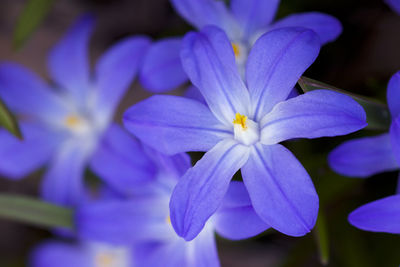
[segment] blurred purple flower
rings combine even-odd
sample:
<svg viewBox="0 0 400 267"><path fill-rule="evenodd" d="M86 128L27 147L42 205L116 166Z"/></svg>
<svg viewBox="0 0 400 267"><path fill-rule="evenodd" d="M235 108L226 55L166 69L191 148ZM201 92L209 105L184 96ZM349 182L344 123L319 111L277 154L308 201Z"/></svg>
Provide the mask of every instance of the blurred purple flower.
<svg viewBox="0 0 400 267"><path fill-rule="evenodd" d="M387 90L387 100L392 117L392 121L389 133L382 134L374 137L366 137L352 140L345 142L336 148L330 153L328 158L331 168L336 172L342 175L353 177L368 177L381 172L397 170L400 168L400 81L400 71L392 76L389 82Z"/></svg>
<svg viewBox="0 0 400 267"><path fill-rule="evenodd" d="M218 26L225 31L232 45L229 49L233 48L240 74L243 75L244 73L249 51L257 39L263 34L272 30L287 27L302 27L314 30L318 35L322 44L335 40L342 31L341 23L335 18L329 15L317 12L302 13L289 16L273 23L279 4L280 0L233 0L228 8L223 1L209 0L171 0L176 11L191 24L199 30L208 25ZM141 69L140 80L143 86L153 92L161 92L175 88L187 81L188 78L183 69L180 59L181 38L167 38L155 43L149 50L145 58L143 66Z"/></svg>
<svg viewBox="0 0 400 267"><path fill-rule="evenodd" d="M397 170L400 168L400 83L400 72L396 72L390 79L387 90L387 100L392 119L390 132L373 137L366 137L348 141L335 148L329 155L329 164L334 171L345 176L365 178L381 172ZM372 202L361 207L356 210L349 215L349 220L351 224L363 230L395 233L400 234L400 196L396 195Z"/></svg>
<svg viewBox="0 0 400 267"><path fill-rule="evenodd" d="M128 246L115 246L105 243L82 241L78 243L69 243L58 241L47 241L34 249L30 256L30 262L29 266L34 267L103 267L130 267L139 266L134 264L134 258L133 249Z"/></svg>
<svg viewBox="0 0 400 267"><path fill-rule="evenodd" d="M171 157L165 156L149 148L144 148L142 155L152 161L156 168L157 172L148 174L156 177L152 183L133 186L132 190L116 191L103 191L101 199L84 203L78 206L75 218L78 238L99 242L106 242L113 246L133 246L134 258L134 265L143 267L208 266L219 266L219 263L214 234L215 230L227 239L241 239L254 236L269 228L255 213L243 184L239 182L232 183L230 188L220 208L196 239L188 242L176 235L169 218L169 201L172 191L178 180L191 166L189 157L185 154L178 154ZM128 164L137 160L129 154L130 148L123 143L113 149L113 157ZM104 173L109 179L122 180L121 173L117 172ZM129 174L135 179L136 172L126 172L125 176ZM128 133L124 133L126 138L131 138Z"/></svg>
<svg viewBox="0 0 400 267"><path fill-rule="evenodd" d="M90 72L87 47L94 24L94 18L88 15L79 19L58 44L51 51L48 60L49 71L53 84L47 84L28 70L14 63L0 63L0 95L20 119L24 140L20 141L4 131L0 131L0 173L12 179L19 179L45 164L49 165L42 184L42 195L47 200L62 204L73 205L79 201L83 194L82 177L85 167L90 161L96 150L103 154L107 153L107 147L98 147L103 134L109 127L116 108L120 100L135 76L150 41L145 37L133 37L124 39L107 51L97 62L94 73Z"/></svg>
<svg viewBox="0 0 400 267"><path fill-rule="evenodd" d="M286 100L298 79L317 57L320 46L319 38L313 31L303 28L286 28L272 31L259 38L250 53L247 65L247 88L239 75L230 41L221 29L209 25L198 33L193 32L187 35L183 41L182 58L183 65L192 82L201 92L208 106L194 100L176 96L154 96L131 107L124 115L124 125L145 143L164 153L173 154L188 151L209 151L181 179L175 188L170 203L172 224L179 235L188 240L193 239L201 230L210 216L218 209L228 189L232 176L240 169L254 209L266 224L288 235L299 236L306 234L314 226L318 210L318 198L309 175L289 150L277 143L294 138L314 138L347 134L366 127L365 111L351 97L325 90L317 90Z"/></svg>
<svg viewBox="0 0 400 267"><path fill-rule="evenodd" d="M390 6L393 10L394 11L399 14L400 14L400 1L398 0L385 0L385 3Z"/></svg>
<svg viewBox="0 0 400 267"><path fill-rule="evenodd" d="M363 230L377 232L384 232L396 234L400 234L400 194L391 196L366 204L360 207L351 213L348 218L349 222L354 226Z"/></svg>

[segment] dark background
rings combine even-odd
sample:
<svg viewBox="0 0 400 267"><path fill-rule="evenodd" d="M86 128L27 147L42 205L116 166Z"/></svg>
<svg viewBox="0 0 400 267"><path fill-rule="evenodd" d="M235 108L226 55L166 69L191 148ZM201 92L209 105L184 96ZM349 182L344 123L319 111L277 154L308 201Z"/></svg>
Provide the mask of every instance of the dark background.
<svg viewBox="0 0 400 267"><path fill-rule="evenodd" d="M328 13L336 17L343 23L344 31L336 42L324 46L317 61L306 73L308 77L328 83L345 90L376 98L385 103L386 85L391 75L400 69L400 16L394 13L380 0L359 1L351 0L282 0L278 14L278 18L297 12L316 11ZM80 14L90 11L98 16L98 24L90 45L92 62L109 46L123 37L134 34L146 34L156 39L168 36L180 35L191 29L173 10L167 0L57 0L43 23L21 50L17 51L12 48L12 37L17 19L27 1L20 0L2 0L0 4L0 60L13 60L25 65L43 76L48 77L46 71L46 53L63 34L68 27ZM347 215L358 206L395 193L398 172L386 173L365 180L340 177L329 170L326 160L327 153L342 141L356 137L379 134L380 132L366 130L344 137L294 141L285 143L304 165L312 177L320 197L320 212L326 216L330 248L330 261L328 266L398 266L400 262L400 236L380 233L363 232L349 225ZM222 266L226 267L297 266L320 266L317 246L314 232L302 238L292 238L271 230L258 237L247 241L233 242L219 239L218 244ZM29 250L43 239L52 236L46 230L0 219L0 267L25 266ZM12 192L36 196L41 171L19 182L0 179L0 192ZM141 88L139 84L134 84L122 103L116 119L120 121L120 114L128 106L151 95Z"/></svg>

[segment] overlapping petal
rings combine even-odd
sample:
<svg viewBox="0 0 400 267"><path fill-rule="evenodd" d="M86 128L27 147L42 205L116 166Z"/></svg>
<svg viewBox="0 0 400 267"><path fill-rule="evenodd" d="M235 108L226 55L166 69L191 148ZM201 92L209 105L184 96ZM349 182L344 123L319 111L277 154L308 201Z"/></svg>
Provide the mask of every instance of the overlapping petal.
<svg viewBox="0 0 400 267"><path fill-rule="evenodd" d="M126 91L129 87L140 67L145 54L150 44L150 40L146 37L130 37L121 41L108 50L99 60L96 66L95 79L96 83L95 88L94 100L97 112L100 113L106 114L106 116L112 116L115 108Z"/></svg>
<svg viewBox="0 0 400 267"><path fill-rule="evenodd" d="M278 9L279 4L280 0L231 0L231 9L233 14L237 20L239 24L243 30L244 34L247 38L259 31L267 28L272 21Z"/></svg>
<svg viewBox="0 0 400 267"><path fill-rule="evenodd" d="M302 28L285 28L269 32L257 40L250 53L247 64L246 73L247 85L250 92L252 105L254 106L254 119L259 120L273 108L277 103L286 100L292 89L305 70L313 63L319 53L320 45L319 37L311 30Z"/></svg>
<svg viewBox="0 0 400 267"><path fill-rule="evenodd" d="M150 91L159 93L176 88L188 80L187 76L183 69L180 57L180 53L182 42L181 38L167 38L153 44L149 49L144 59L140 74L140 81L143 86Z"/></svg>
<svg viewBox="0 0 400 267"><path fill-rule="evenodd" d="M135 262L135 266L146 267L169 267L184 266L188 266L186 261L187 259L187 245L185 241L177 239L177 240L165 243L143 243L139 244L134 247Z"/></svg>
<svg viewBox="0 0 400 267"><path fill-rule="evenodd" d="M331 168L336 172L345 176L360 177L367 177L381 172L395 170L400 168L399 164L396 160L393 152L389 134L383 134L378 136L361 138L348 141L335 148L329 155L328 160Z"/></svg>
<svg viewBox="0 0 400 267"><path fill-rule="evenodd" d="M192 32L186 35L183 41L181 56L183 66L191 81L202 93L211 110L220 121L228 125L231 125L236 113L244 114L248 114L249 96L245 86L239 75L232 46L225 33L216 27L208 26L198 33Z"/></svg>
<svg viewBox="0 0 400 267"><path fill-rule="evenodd" d="M98 148L94 153L90 162L90 168L110 186L119 192L129 196L134 188L154 180L156 172L156 167L152 161L147 157L140 143L131 136L117 124L113 124L108 128L99 144Z"/></svg>
<svg viewBox="0 0 400 267"><path fill-rule="evenodd" d="M26 68L14 63L3 62L0 66L0 96L9 107L13 111L18 114L22 114L26 117L40 118L45 119L58 118L64 116L68 111L61 98L51 91L49 87L37 76Z"/></svg>
<svg viewBox="0 0 400 267"><path fill-rule="evenodd" d="M377 232L384 232L396 234L400 234L400 195L394 195L367 204L360 207L351 213L348 218L350 223L354 226L363 230Z"/></svg>
<svg viewBox="0 0 400 267"><path fill-rule="evenodd" d="M319 37L322 44L333 41L341 34L342 30L342 26L339 20L334 17L330 15L317 12L309 12L307 13L302 13L291 15L280 20L271 25L270 30L282 28L287 27L302 27L310 29L317 33Z"/></svg>
<svg viewBox="0 0 400 267"><path fill-rule="evenodd" d="M317 193L309 176L304 168L293 155L293 154L281 145L264 146L258 143L253 149L248 161L242 168L243 179L250 196L251 201L255 210L265 223L269 224L273 228L285 234L293 236L301 236L307 234L313 227L316 221L317 217L319 202Z"/></svg>
<svg viewBox="0 0 400 267"><path fill-rule="evenodd" d="M183 18L194 26L198 29L200 29L208 25L214 25L219 27L229 34L234 33L237 29L236 21L233 18L223 2L219 1L209 0L170 0L176 10Z"/></svg>
<svg viewBox="0 0 400 267"><path fill-rule="evenodd" d="M398 72L392 76L388 84L387 91L387 100L390 111L393 119L394 119L400 115L400 71Z"/></svg>
<svg viewBox="0 0 400 267"><path fill-rule="evenodd" d="M88 157L85 145L77 140L70 139L64 142L50 163L42 182L41 194L44 199L51 202L63 205L73 206L79 203L84 198L83 176Z"/></svg>
<svg viewBox="0 0 400 267"><path fill-rule="evenodd" d="M208 105L207 104L203 96L197 87L193 86L190 86L186 91L184 95L186 97L192 99L197 100L202 103L206 105Z"/></svg>
<svg viewBox="0 0 400 267"><path fill-rule="evenodd" d="M213 216L213 223L214 223L216 232L227 239L236 240L252 237L264 231L270 227L264 222L261 219L255 212L252 206L247 190L242 182L232 181L230 185L227 193L224 198L222 205Z"/></svg>
<svg viewBox="0 0 400 267"><path fill-rule="evenodd" d="M217 144L214 148L208 151L201 160L182 177L175 188L171 198L170 205L171 221L177 234L183 237L187 240L193 240L203 228L207 220L218 208L229 186L229 183L233 175L246 163L249 153L249 148L238 143L231 139L226 139Z"/></svg>
<svg viewBox="0 0 400 267"><path fill-rule="evenodd" d="M206 106L197 101L181 97L173 96L153 96L133 106L125 112L123 120L125 127L142 141L157 150L167 154L174 154L189 151L206 151L210 149L224 137L231 135L231 132L218 121Z"/></svg>
<svg viewBox="0 0 400 267"><path fill-rule="evenodd" d="M397 119L392 122L390 129L390 140L391 142L394 155L397 160L397 161L400 165L400 115Z"/></svg>
<svg viewBox="0 0 400 267"><path fill-rule="evenodd" d="M143 197L130 200L114 200L100 201L84 204L79 206L75 217L78 234L82 238L99 241L108 242L112 244L132 244L135 242L153 242L168 241L176 235L167 222L168 214L168 199L160 197Z"/></svg>
<svg viewBox="0 0 400 267"><path fill-rule="evenodd" d="M202 232L195 238L197 239L192 240L190 244L186 243L188 246L188 254L191 249L195 252L190 256L188 258L186 266L203 267L218 267L220 266L218 254L215 237L214 230L211 224L207 224L204 228Z"/></svg>
<svg viewBox="0 0 400 267"><path fill-rule="evenodd" d="M88 52L88 42L94 26L94 18L90 15L85 15L78 20L69 30L64 37L50 52L48 60L48 67L51 77L57 85L68 92L79 101L84 101L90 87L90 76Z"/></svg>
<svg viewBox="0 0 400 267"><path fill-rule="evenodd" d="M56 266L63 267L86 267L93 266L93 260L91 256L85 248L81 246L65 243L54 241L49 241L40 245L34 249L30 256L30 266L35 267L52 267Z"/></svg>
<svg viewBox="0 0 400 267"><path fill-rule="evenodd" d="M285 140L296 138L315 138L327 136L334 136L347 134L362 129L367 125L365 112L361 106L349 96L327 90L315 90L278 104L260 122L261 140L262 144L275 144Z"/></svg>
<svg viewBox="0 0 400 267"><path fill-rule="evenodd" d="M20 140L5 130L0 130L0 173L5 176L12 179L17 179L22 178L31 172L44 165L49 160L53 153L57 144L60 141L58 136L39 125L28 123L21 123L20 126L24 139Z"/></svg>

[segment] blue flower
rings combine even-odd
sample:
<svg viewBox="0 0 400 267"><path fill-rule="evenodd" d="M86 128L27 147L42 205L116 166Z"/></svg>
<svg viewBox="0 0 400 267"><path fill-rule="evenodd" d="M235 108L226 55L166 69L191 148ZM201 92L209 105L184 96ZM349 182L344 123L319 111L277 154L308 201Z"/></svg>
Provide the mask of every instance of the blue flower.
<svg viewBox="0 0 400 267"><path fill-rule="evenodd" d="M398 0L385 0L385 3L390 6L393 10L394 11L399 14L400 14L400 1Z"/></svg>
<svg viewBox="0 0 400 267"><path fill-rule="evenodd" d="M222 1L208 0L171 0L176 11L187 21L199 30L208 25L218 26L225 31L230 41L235 52L235 57L241 74L244 74L249 51L257 39L263 34L272 30L287 27L304 27L314 30L318 35L322 44L335 40L342 31L341 23L335 18L329 15L317 12L302 13L289 16L280 20L273 22L280 1L276 0L232 0L229 8ZM181 45L181 38L167 38L156 43L150 48L146 56L140 75L140 79L143 86L154 92L161 92L175 88L188 80L187 76L184 71L179 56Z"/></svg>
<svg viewBox="0 0 400 267"><path fill-rule="evenodd" d="M374 137L365 137L348 141L335 148L329 155L329 164L334 171L342 175L353 177L367 177L381 172L397 170L400 168L400 95L400 71L392 76L389 82L387 90L387 100L392 119L389 133L385 133Z"/></svg>
<svg viewBox="0 0 400 267"><path fill-rule="evenodd" d="M117 246L99 242L85 241L81 241L73 243L66 243L59 241L47 241L35 248L30 255L30 266L35 267L51 267L55 266L60 267L130 267L139 266L134 264L134 259L133 248L129 246Z"/></svg>
<svg viewBox="0 0 400 267"><path fill-rule="evenodd" d="M149 40L145 37L126 38L111 48L97 61L94 73L90 72L89 66L87 46L94 24L94 19L90 16L84 16L71 28L65 36L52 50L49 55L48 64L51 79L53 83L47 84L38 77L23 67L13 63L0 63L0 96L19 117L24 138L22 142L16 139L5 131L0 131L0 173L12 179L18 179L46 164L48 168L42 184L42 194L45 199L62 204L72 205L78 202L83 193L82 177L85 167L90 163L97 150L106 151L107 147L98 147L103 134L109 128L115 109L124 93L128 88L138 69L144 53L149 45Z"/></svg>
<svg viewBox="0 0 400 267"><path fill-rule="evenodd" d="M332 169L339 174L347 176L364 178L386 171L398 170L400 166L400 72L396 72L390 79L387 90L387 101L392 118L392 122L390 128L390 132L373 137L366 137L348 141L335 148L329 155L329 163ZM352 212L349 216L350 223L359 228L370 231L380 231L394 233L400 233L399 218L400 220L400 195L385 198L365 205Z"/></svg>
<svg viewBox="0 0 400 267"><path fill-rule="evenodd" d="M400 234L400 195L399 194L391 196L371 202L360 207L351 213L348 218L349 222L354 226L363 230L377 232L384 232L396 234Z"/></svg>
<svg viewBox="0 0 400 267"><path fill-rule="evenodd" d="M295 138L313 138L346 134L366 127L366 118L364 110L348 96L325 90L314 91L286 100L290 92L303 72L310 66L318 55L320 44L318 36L311 30L303 28L286 28L272 31L262 36L255 44L248 59L245 85L238 72L230 41L222 30L209 25L199 33L192 32L184 38L182 52L183 65L192 82L201 92L208 106L194 100L176 96L154 96L135 105L126 111L123 119L126 128L147 144L164 153L173 154L188 151L208 151L180 180L171 198L171 221L177 233L187 240L193 239L201 230L210 216L218 209L228 189L232 176L240 169L254 209L266 224L288 235L299 236L306 234L314 226L318 209L318 198L309 175L293 155L278 142Z"/></svg>
<svg viewBox="0 0 400 267"><path fill-rule="evenodd" d="M169 157L161 154L147 147L143 147L136 150L142 152L142 158L146 158L152 161L156 171L148 174L155 177L151 182L143 184L138 183L129 190L117 191L104 190L101 199L85 202L78 206L75 217L75 223L78 237L83 240L89 240L93 242L104 242L113 246L133 246L135 266L148 267L203 266L218 267L219 263L215 239L215 231L224 237L236 240L254 236L269 228L255 213L243 183L237 182L232 183L220 208L197 237L189 242L184 240L177 235L171 225L169 214L169 199L178 180L191 166L189 157L185 154L179 154ZM131 154L131 147L139 143L121 130L121 138L114 140L112 156L120 162L125 162L127 166L137 166L127 170L118 170L114 172L102 173L110 179L124 181L127 176L137 180L135 176L141 174L133 170L138 166L136 157Z"/></svg>

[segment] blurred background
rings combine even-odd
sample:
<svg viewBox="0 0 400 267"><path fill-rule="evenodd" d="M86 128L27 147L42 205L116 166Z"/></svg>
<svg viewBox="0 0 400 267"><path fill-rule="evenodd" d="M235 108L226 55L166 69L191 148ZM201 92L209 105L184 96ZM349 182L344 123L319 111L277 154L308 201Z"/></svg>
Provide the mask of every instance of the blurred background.
<svg viewBox="0 0 400 267"><path fill-rule="evenodd" d="M385 103L386 86L390 76L400 69L400 17L392 11L380 0L301 0L282 0L278 13L278 18L294 13L310 11L318 11L327 13L336 17L342 22L344 30L338 40L323 47L315 64L306 72L306 76L335 86L348 91L375 98ZM92 63L108 47L119 39L129 35L145 34L150 36L155 40L169 36L181 35L192 28L176 14L167 0L55 0L50 11L43 22L21 49L14 49L12 39L18 18L27 2L23 0L2 0L0 4L0 60L12 60L24 65L47 78L46 65L47 52L60 38L72 22L82 13L91 12L97 16L98 23L90 45ZM313 180L320 198L320 213L326 221L330 258L328 266L398 266L400 262L400 236L387 234L364 232L353 227L347 221L347 215L360 205L395 193L398 172L384 173L365 180L347 178L334 174L329 168L326 161L327 153L340 143L351 138L370 135L378 135L379 131L367 130L344 137L294 141L284 143L297 157L309 172ZM302 238L291 238L272 230L258 237L242 242L232 242L218 238L218 246L222 267L313 266L322 266L320 261L315 231ZM26 266L30 249L52 235L46 230L0 219L0 267ZM0 178L0 192L10 192L33 196L37 196L41 170L21 181L10 181ZM120 121L122 111L134 103L151 95L135 83L125 98L115 119ZM181 93L180 88L171 93Z"/></svg>

